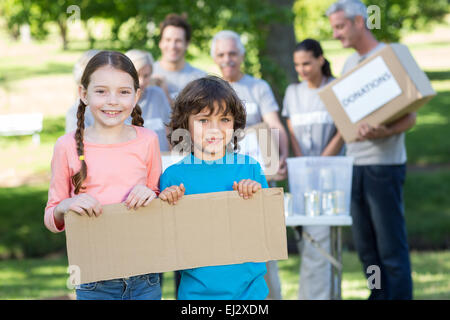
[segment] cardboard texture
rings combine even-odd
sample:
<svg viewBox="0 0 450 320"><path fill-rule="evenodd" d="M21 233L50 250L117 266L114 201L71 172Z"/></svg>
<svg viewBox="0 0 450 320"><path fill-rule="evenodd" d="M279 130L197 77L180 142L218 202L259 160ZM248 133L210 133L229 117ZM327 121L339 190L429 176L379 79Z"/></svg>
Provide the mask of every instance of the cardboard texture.
<svg viewBox="0 0 450 320"><path fill-rule="evenodd" d="M256 193L252 199L244 200L235 192L221 192L184 196L174 207L156 198L146 207L128 211L123 204L104 205L101 217L89 217L81 216L74 212L69 212L65 217L67 249L69 265L78 271L80 284L98 281L128 277L142 274L164 272L199 267L288 259L284 210L284 197L282 188L268 188Z"/></svg>
<svg viewBox="0 0 450 320"><path fill-rule="evenodd" d="M414 112L424 105L436 95L427 76L419 67L407 47L401 44L389 44L340 78L333 81L319 91L319 95L333 119L338 129L346 142L356 141L357 135L357 126L364 121L373 126L390 123L409 113ZM354 123L348 113L354 110L366 108L371 112L361 112L366 115ZM380 69L380 74L368 71L374 69L369 67L382 59L387 68L387 73ZM355 95L350 95L346 100L337 94L349 89L354 91ZM381 103L386 91L393 91L390 98L386 103ZM396 91L392 87L398 85L401 92ZM367 80L362 82L352 80L358 78ZM339 88L339 84L343 81L347 82ZM361 72L367 74L357 74ZM354 118L359 118L356 114Z"/></svg>
<svg viewBox="0 0 450 320"><path fill-rule="evenodd" d="M246 144L245 139L248 139L247 146L251 147L241 151L241 152L249 155L259 161L265 173L266 179L269 181L276 181L284 178L278 176L277 173L279 166L279 135L272 131L266 123L262 122L245 128L245 136L239 143L240 146ZM257 140L257 145L253 145L253 140ZM255 135L257 139L250 139Z"/></svg>

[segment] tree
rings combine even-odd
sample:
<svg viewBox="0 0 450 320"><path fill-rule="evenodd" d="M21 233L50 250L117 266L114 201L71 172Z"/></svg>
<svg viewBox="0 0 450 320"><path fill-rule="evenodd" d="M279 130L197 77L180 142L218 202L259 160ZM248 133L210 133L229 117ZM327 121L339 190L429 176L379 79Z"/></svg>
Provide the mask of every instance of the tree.
<svg viewBox="0 0 450 320"><path fill-rule="evenodd" d="M265 80L272 84L275 95L280 105L286 88L291 82L296 82L298 78L294 68L293 59L293 53L295 45L295 34L293 25L294 17L292 10L293 8L294 0L271 0L269 1L273 6L278 8L279 14L266 24L267 32L262 38L259 48L259 56L262 68L261 72Z"/></svg>
<svg viewBox="0 0 450 320"><path fill-rule="evenodd" d="M279 103L287 85L297 79L292 62L292 53L295 43L295 37L299 40L309 37L319 39L331 39L331 28L324 12L334 0L309 1L305 0L223 0L219 1L197 0L77 0L1 0L0 11L5 17L10 34L18 36L20 25L26 23L30 25L32 36L38 39L46 37L49 23L57 23L64 50L68 47L67 31L68 23L78 11L78 18L86 24L88 20L95 18L111 20L112 48L101 48L125 50L132 48L148 49L157 59L160 53L157 45L159 38L159 24L168 13L186 13L193 30L191 43L208 53L212 35L220 30L229 29L241 34L245 42L246 49L245 72L264 78L270 83ZM433 2L420 0L363 0L369 5L377 5L380 9L381 28L372 30L379 40L390 42L400 40L403 30L417 30L442 20L449 9L448 0L434 0ZM76 10L68 13L67 9L72 5L76 5ZM91 47L96 39L90 35ZM149 33L149 26L154 30Z"/></svg>
<svg viewBox="0 0 450 320"><path fill-rule="evenodd" d="M143 48L151 50L156 59L159 55L159 50L156 45L159 40L159 23L170 13L187 14L189 22L192 26L192 36L191 43L198 47L205 52L209 52L211 38L216 32L226 29L232 30L242 35L247 51L244 67L246 72L265 79L271 84L279 103L287 85L291 82L296 80L292 60L292 53L295 43L292 8L293 0L224 0L220 1L188 0L156 0L152 1L134 0L128 0L126 6L124 1L115 4L114 12L119 13L111 16L114 21L113 31L116 39L120 38L119 34L122 26L132 18L133 26L123 42L124 49L137 48ZM150 35L147 31L147 26L150 22L155 26L155 32ZM153 46L148 45L153 42Z"/></svg>
<svg viewBox="0 0 450 320"><path fill-rule="evenodd" d="M16 39L18 39L20 35L20 27L25 24L30 25L32 36L37 39L44 39L48 33L46 29L37 27L37 25L43 23L43 19L41 15L42 10L31 0L5 0L0 3L0 14L6 18L6 25L10 34Z"/></svg>
<svg viewBox="0 0 450 320"><path fill-rule="evenodd" d="M414 0L368 0L364 1L367 5L375 5L379 7L381 15L380 28L372 30L377 39L386 42L398 42L406 32L429 29L435 24L443 21L445 15L449 13L450 5L449 0L436 0L432 1Z"/></svg>
<svg viewBox="0 0 450 320"><path fill-rule="evenodd" d="M435 24L443 21L445 15L449 13L449 9L450 5L448 0L436 0L432 1L416 0L362 0L368 7L375 6L379 7L380 18L380 28L372 30L377 39L386 42L395 42L400 41L402 36L406 33L412 31L428 29ZM295 28L297 39L302 40L309 37L317 39L331 39L332 35L329 23L325 13L329 7L335 0L310 1L306 0L296 0L294 5L295 21ZM377 13L369 11L369 16Z"/></svg>

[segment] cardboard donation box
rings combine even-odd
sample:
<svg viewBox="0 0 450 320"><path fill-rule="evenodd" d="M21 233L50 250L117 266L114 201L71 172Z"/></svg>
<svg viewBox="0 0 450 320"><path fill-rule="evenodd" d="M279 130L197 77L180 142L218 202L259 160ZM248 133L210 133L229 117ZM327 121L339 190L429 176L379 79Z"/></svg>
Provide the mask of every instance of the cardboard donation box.
<svg viewBox="0 0 450 320"><path fill-rule="evenodd" d="M170 205L158 199L153 200L148 206L133 210L127 210L124 204L104 205L102 214L98 217L88 217L69 212L65 218L67 247L69 266L79 272L79 283L83 283L120 278L149 273L155 273L199 267L287 259L287 246L282 187L259 190L252 199L244 200L235 192L220 192L185 196L175 205Z"/></svg>
<svg viewBox="0 0 450 320"><path fill-rule="evenodd" d="M320 97L346 142L356 141L359 123L365 122L373 126L390 123L400 118L406 114L417 110L437 94L433 89L427 76L419 67L407 47L401 44L391 44L386 46L341 77L328 84L318 92Z"/></svg>
<svg viewBox="0 0 450 320"><path fill-rule="evenodd" d="M277 174L279 166L279 132L276 130L270 129L266 123L262 122L246 128L244 132L245 134L243 138L238 143L240 149L238 153L249 155L259 162L265 174L267 180L280 180Z"/></svg>

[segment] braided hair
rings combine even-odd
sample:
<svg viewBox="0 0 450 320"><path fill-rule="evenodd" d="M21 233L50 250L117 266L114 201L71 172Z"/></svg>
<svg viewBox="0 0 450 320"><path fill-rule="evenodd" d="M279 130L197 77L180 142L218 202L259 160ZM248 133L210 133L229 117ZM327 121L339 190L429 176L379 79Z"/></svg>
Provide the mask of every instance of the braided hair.
<svg viewBox="0 0 450 320"><path fill-rule="evenodd" d="M139 79L138 74L133 64L129 58L123 54L115 51L100 51L87 64L81 79L81 84L85 90L87 89L89 84L91 75L98 69L104 66L109 65L117 69L128 73L133 78L134 88L135 90L139 89ZM83 183L87 176L87 166L84 157L84 144L83 140L85 127L84 123L86 104L80 99L77 111L77 128L75 132L76 150L81 162L81 166L80 171L75 174L70 178L75 188L73 193L77 194L84 189ZM144 123L140 106L136 104L131 114L133 125L142 127Z"/></svg>

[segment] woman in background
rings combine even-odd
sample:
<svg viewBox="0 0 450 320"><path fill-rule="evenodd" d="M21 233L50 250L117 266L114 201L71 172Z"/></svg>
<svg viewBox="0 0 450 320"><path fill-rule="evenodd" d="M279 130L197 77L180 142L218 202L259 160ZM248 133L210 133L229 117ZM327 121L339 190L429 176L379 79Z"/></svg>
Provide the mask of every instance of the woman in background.
<svg viewBox="0 0 450 320"><path fill-rule="evenodd" d="M295 70L303 81L289 85L284 96L282 116L287 117L287 124L295 157L306 156L332 156L341 154L344 143L324 105L320 99L317 92L322 87L334 80L329 63L323 56L323 51L319 42L312 39L307 39L296 45L293 55ZM302 251L300 273L299 300L319 300L330 299L331 265L310 242L305 241ZM330 252L330 228L326 226L304 226L303 231L309 233L326 251Z"/></svg>
<svg viewBox="0 0 450 320"><path fill-rule="evenodd" d="M165 124L169 123L170 119L171 109L169 102L163 90L157 86L151 85L151 76L153 69L153 65L154 61L152 55L147 51L132 49L124 54L129 57L138 72L140 86L142 93L139 103L142 110L142 117L144 120L144 127L152 130L157 133L161 152L170 151L169 142L167 138L168 132Z"/></svg>
<svg viewBox="0 0 450 320"><path fill-rule="evenodd" d="M97 54L100 50L88 50L81 56L74 66L73 71L74 80L76 85L77 91L77 97L78 95L78 89L81 84L81 78L85 68L91 58ZM66 133L71 132L76 130L77 126L77 113L79 102L79 96L70 109L66 112L66 120L65 131ZM85 116L84 119L85 123L85 127L92 126L94 122L94 119L91 112L89 108L86 108Z"/></svg>

